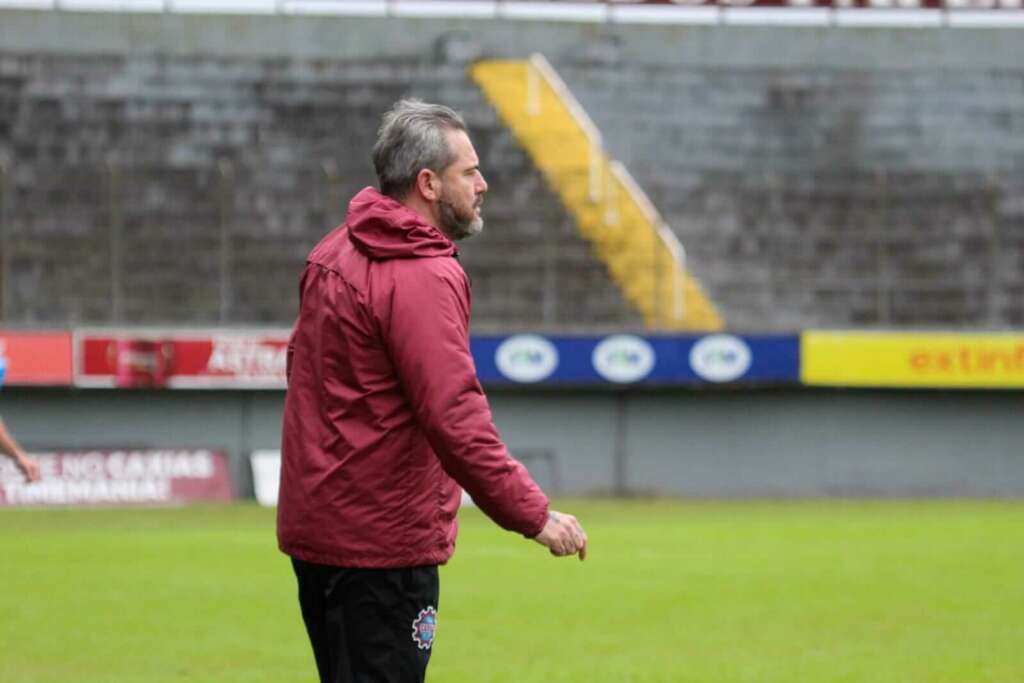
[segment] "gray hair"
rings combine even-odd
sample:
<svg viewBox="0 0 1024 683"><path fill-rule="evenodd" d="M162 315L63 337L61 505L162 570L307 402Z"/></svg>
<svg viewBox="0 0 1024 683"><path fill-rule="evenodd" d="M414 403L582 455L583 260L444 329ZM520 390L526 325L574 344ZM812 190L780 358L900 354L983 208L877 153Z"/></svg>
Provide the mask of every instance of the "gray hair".
<svg viewBox="0 0 1024 683"><path fill-rule="evenodd" d="M403 199L415 185L417 176L422 169L428 169L440 174L455 160L455 153L448 144L445 133L450 130L466 130L465 122L458 113L446 106L425 103L418 99L402 99L384 114L372 155L381 193L396 199Z"/></svg>

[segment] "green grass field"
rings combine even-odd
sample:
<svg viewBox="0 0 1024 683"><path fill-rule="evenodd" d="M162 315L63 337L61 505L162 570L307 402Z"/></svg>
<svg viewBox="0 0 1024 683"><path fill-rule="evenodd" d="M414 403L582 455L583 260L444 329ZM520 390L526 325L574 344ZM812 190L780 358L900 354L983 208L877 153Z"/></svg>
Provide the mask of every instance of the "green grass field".
<svg viewBox="0 0 1024 683"><path fill-rule="evenodd" d="M585 562L550 557L540 546L500 530L475 511L465 512L457 555L443 571L439 626L428 679L437 683L646 681L720 683L897 683L1021 683L1024 679L1024 504L956 502L681 503L658 501L561 501L558 507L577 514L591 535L591 557ZM316 678L297 608L289 564L275 549L272 511L248 505L175 509L0 511L0 682L9 683L308 682Z"/></svg>

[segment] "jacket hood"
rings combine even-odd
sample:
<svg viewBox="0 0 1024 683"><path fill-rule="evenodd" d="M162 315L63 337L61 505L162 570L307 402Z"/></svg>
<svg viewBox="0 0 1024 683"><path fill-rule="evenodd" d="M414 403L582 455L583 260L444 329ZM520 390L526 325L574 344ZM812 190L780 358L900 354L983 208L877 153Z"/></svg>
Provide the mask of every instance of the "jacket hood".
<svg viewBox="0 0 1024 683"><path fill-rule="evenodd" d="M350 202L346 221L351 239L357 248L368 257L377 260L402 258L451 256L458 253L454 243L436 228L430 225L417 213L395 200L382 194L374 188L368 187L358 193Z"/></svg>

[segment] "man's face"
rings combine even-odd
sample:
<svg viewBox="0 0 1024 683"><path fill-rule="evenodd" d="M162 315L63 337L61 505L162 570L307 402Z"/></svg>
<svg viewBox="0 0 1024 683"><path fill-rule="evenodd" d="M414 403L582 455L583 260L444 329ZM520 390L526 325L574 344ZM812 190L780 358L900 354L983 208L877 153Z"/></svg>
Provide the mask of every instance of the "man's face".
<svg viewBox="0 0 1024 683"><path fill-rule="evenodd" d="M479 159L467 134L463 131L454 130L447 133L448 143L456 155L455 161L440 175L442 183L438 208L440 219L440 228L450 239L459 240L478 234L483 228L483 221L481 212L483 197L488 187L479 168Z"/></svg>

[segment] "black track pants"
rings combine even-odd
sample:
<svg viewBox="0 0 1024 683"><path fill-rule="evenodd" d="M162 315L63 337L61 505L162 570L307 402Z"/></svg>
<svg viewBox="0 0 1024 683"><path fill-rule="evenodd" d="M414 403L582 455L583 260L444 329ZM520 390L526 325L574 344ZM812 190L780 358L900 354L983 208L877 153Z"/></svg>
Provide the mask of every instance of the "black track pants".
<svg viewBox="0 0 1024 683"><path fill-rule="evenodd" d="M321 683L423 683L431 652L437 616L439 589L437 566L390 569L344 568L315 564L292 559L297 579L301 611L312 646Z"/></svg>

